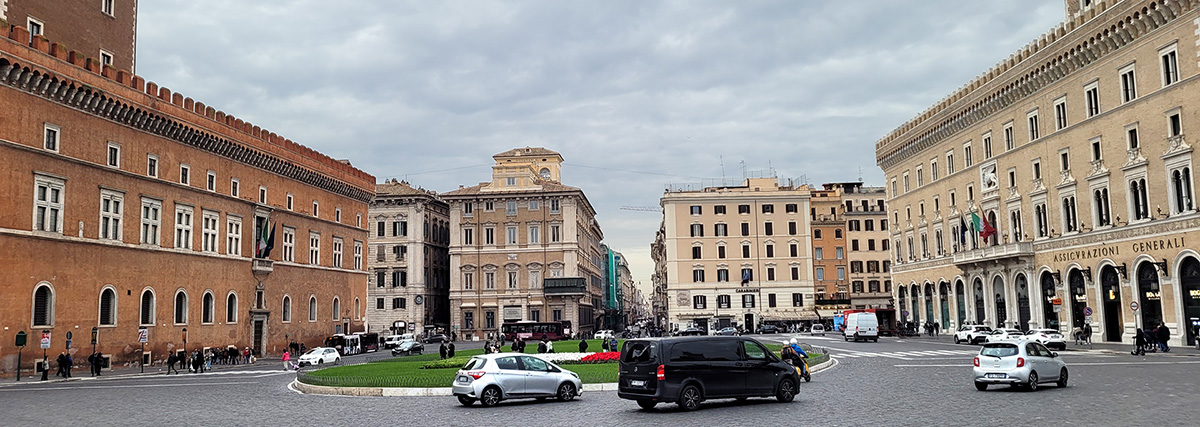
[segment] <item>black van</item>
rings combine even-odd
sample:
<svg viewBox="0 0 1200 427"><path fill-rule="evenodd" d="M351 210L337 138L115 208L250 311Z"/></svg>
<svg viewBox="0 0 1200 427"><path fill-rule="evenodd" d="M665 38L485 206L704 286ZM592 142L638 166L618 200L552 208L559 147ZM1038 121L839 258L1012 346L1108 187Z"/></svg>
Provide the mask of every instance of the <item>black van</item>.
<svg viewBox="0 0 1200 427"><path fill-rule="evenodd" d="M632 339L624 342L620 356L618 397L637 401L642 408L650 409L660 402L676 402L684 410L695 410L703 400L719 398L775 397L781 402L791 402L795 396L800 379L795 368L777 357L763 345L751 338L731 336Z"/></svg>

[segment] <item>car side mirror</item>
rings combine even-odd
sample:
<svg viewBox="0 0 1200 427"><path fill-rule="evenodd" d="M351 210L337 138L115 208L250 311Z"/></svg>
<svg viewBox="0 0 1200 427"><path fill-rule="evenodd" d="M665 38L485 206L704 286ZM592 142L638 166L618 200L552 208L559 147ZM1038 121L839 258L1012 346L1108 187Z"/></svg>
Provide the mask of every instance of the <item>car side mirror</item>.
<svg viewBox="0 0 1200 427"><path fill-rule="evenodd" d="M1060 356L1059 355L1057 352L1052 352L1050 353L1052 358L1056 358Z"/></svg>

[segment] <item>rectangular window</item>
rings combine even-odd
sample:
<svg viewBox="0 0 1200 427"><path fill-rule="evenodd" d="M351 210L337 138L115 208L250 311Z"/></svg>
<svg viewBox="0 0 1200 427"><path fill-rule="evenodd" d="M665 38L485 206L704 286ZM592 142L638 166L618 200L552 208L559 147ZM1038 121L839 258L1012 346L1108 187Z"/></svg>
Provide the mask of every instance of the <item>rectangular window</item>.
<svg viewBox="0 0 1200 427"><path fill-rule="evenodd" d="M791 276L791 280L795 281L800 279L799 278L799 268L797 267L792 267L790 268Z"/></svg>
<svg viewBox="0 0 1200 427"><path fill-rule="evenodd" d="M946 167L947 167L946 171L947 175L953 174L955 170L954 157L953 151L946 153Z"/></svg>
<svg viewBox="0 0 1200 427"><path fill-rule="evenodd" d="M725 259L726 257L726 246L722 245L718 246L718 258L721 259Z"/></svg>
<svg viewBox="0 0 1200 427"><path fill-rule="evenodd" d="M726 206L724 205L717 205L713 207L714 213L715 214L722 215L726 214Z"/></svg>
<svg viewBox="0 0 1200 427"><path fill-rule="evenodd" d="M162 207L161 201L143 198L141 202L141 230L140 243L151 245L159 245L159 229L161 221L160 215Z"/></svg>
<svg viewBox="0 0 1200 427"><path fill-rule="evenodd" d="M517 227L513 226L508 226L510 227L506 227L506 244L510 245L514 245L518 244L518 240Z"/></svg>
<svg viewBox="0 0 1200 427"><path fill-rule="evenodd" d="M750 205L744 205L744 204L738 206L738 210L739 214L749 214L750 212Z"/></svg>
<svg viewBox="0 0 1200 427"><path fill-rule="evenodd" d="M1054 102L1055 120L1055 129L1058 130L1064 129L1067 125L1066 99L1065 95ZM1031 140L1035 139L1032 129L1031 132ZM1030 123L1031 129L1035 127L1032 121Z"/></svg>
<svg viewBox="0 0 1200 427"><path fill-rule="evenodd" d="M206 178L206 189L209 191L216 192L216 179L217 179L215 171L207 171Z"/></svg>
<svg viewBox="0 0 1200 427"><path fill-rule="evenodd" d="M180 174L179 181L181 184L190 185L190 166L185 164L180 164Z"/></svg>
<svg viewBox="0 0 1200 427"><path fill-rule="evenodd" d="M728 228L727 224L722 223L718 223L714 225L714 235L719 237L728 236L727 228Z"/></svg>
<svg viewBox="0 0 1200 427"><path fill-rule="evenodd" d="M702 211L702 210L701 206L695 205L691 206L690 207L690 214L693 215L701 215Z"/></svg>
<svg viewBox="0 0 1200 427"><path fill-rule="evenodd" d="M748 245L743 245L742 248L742 257L747 259L751 257L750 254L750 246Z"/></svg>
<svg viewBox="0 0 1200 427"><path fill-rule="evenodd" d="M541 287L541 271L535 270L531 270L528 275L529 281L528 289L537 289Z"/></svg>
<svg viewBox="0 0 1200 427"><path fill-rule="evenodd" d="M551 225L550 229L551 231L551 242L561 242L561 227L558 225Z"/></svg>
<svg viewBox="0 0 1200 427"><path fill-rule="evenodd" d="M106 65L111 67L113 64L113 54L105 50L101 49L99 53L100 61L102 66Z"/></svg>
<svg viewBox="0 0 1200 427"><path fill-rule="evenodd" d="M319 204L315 199L312 203L312 215L315 217L319 217Z"/></svg>
<svg viewBox="0 0 1200 427"><path fill-rule="evenodd" d="M1038 113L1036 109L1027 115L1027 121L1029 128L1029 137L1030 141L1036 140L1040 137L1039 128Z"/></svg>
<svg viewBox="0 0 1200 427"><path fill-rule="evenodd" d="M1086 87L1085 88L1085 96L1087 115L1090 118L1100 113L1100 105L1098 87L1098 83L1093 83Z"/></svg>
<svg viewBox="0 0 1200 427"><path fill-rule="evenodd" d="M797 213L798 211L798 205L794 203L790 203L785 205L785 212L788 213Z"/></svg>
<svg viewBox="0 0 1200 427"><path fill-rule="evenodd" d="M1061 171L1069 171L1070 169L1069 152L1065 150L1060 153L1060 161Z"/></svg>
<svg viewBox="0 0 1200 427"><path fill-rule="evenodd" d="M1181 118L1179 113L1175 113L1168 116L1169 129L1169 133L1168 135L1172 137L1182 135L1181 122Z"/></svg>
<svg viewBox="0 0 1200 427"><path fill-rule="evenodd" d="M469 228L464 228L462 235L462 244L467 245L474 245L473 238L473 229Z"/></svg>
<svg viewBox="0 0 1200 427"><path fill-rule="evenodd" d="M353 251L354 249L354 261L353 259L354 264L353 268L356 270L363 270L363 244L359 241L355 241Z"/></svg>
<svg viewBox="0 0 1200 427"><path fill-rule="evenodd" d="M1092 151L1093 157L1092 155L1093 160L1100 160L1102 157L1101 143L1099 139L1095 139L1091 141Z"/></svg>
<svg viewBox="0 0 1200 427"><path fill-rule="evenodd" d="M1135 81L1134 65L1130 65L1120 71L1120 76L1122 96L1122 103L1129 102L1137 98L1136 79Z"/></svg>
<svg viewBox="0 0 1200 427"><path fill-rule="evenodd" d="M202 251L210 253L218 253L219 212L207 211L202 211Z"/></svg>
<svg viewBox="0 0 1200 427"><path fill-rule="evenodd" d="M333 260L333 267L341 268L343 264L343 239L336 236L333 240L333 246L332 250Z"/></svg>
<svg viewBox="0 0 1200 427"><path fill-rule="evenodd" d="M692 259L701 259L702 257L702 248L699 246L695 246L693 247L692 248Z"/></svg>
<svg viewBox="0 0 1200 427"><path fill-rule="evenodd" d="M267 202L267 187L263 186L259 186L259 203L265 205Z"/></svg>
<svg viewBox="0 0 1200 427"><path fill-rule="evenodd" d="M517 211L517 203L514 201L510 201L506 203L506 215L513 216L511 215L516 215Z"/></svg>
<svg viewBox="0 0 1200 427"><path fill-rule="evenodd" d="M467 202L463 204L463 216L466 217L472 217L473 215L473 204L469 202Z"/></svg>
<svg viewBox="0 0 1200 427"><path fill-rule="evenodd" d="M467 272L463 274L463 290L473 290L473 273Z"/></svg>
<svg viewBox="0 0 1200 427"><path fill-rule="evenodd" d="M755 294L742 294L742 304L743 308L755 308Z"/></svg>
<svg viewBox="0 0 1200 427"><path fill-rule="evenodd" d="M495 272L485 272L485 289L495 289Z"/></svg>
<svg viewBox="0 0 1200 427"><path fill-rule="evenodd" d="M729 278L728 269L724 268L717 268L717 282L728 282Z"/></svg>
<svg viewBox="0 0 1200 427"><path fill-rule="evenodd" d="M844 267L839 266L838 268L837 266L837 280L845 280L845 276L846 272Z"/></svg>
<svg viewBox="0 0 1200 427"><path fill-rule="evenodd" d="M227 214L227 238L226 253L230 255L241 256L241 218L239 217Z"/></svg>
<svg viewBox="0 0 1200 427"><path fill-rule="evenodd" d="M763 205L762 206L762 213L766 214L773 213L773 205L771 204L765 204Z"/></svg>
<svg viewBox="0 0 1200 427"><path fill-rule="evenodd" d="M177 205L175 212L175 224L174 228L175 232L174 247L181 249L192 249L192 219L194 212L193 207Z"/></svg>
<svg viewBox="0 0 1200 427"><path fill-rule="evenodd" d="M106 14L112 16L114 13L114 0L102 0L101 11Z"/></svg>
<svg viewBox="0 0 1200 427"><path fill-rule="evenodd" d="M836 258L837 259L844 259L844 248L839 246L835 248Z"/></svg>
<svg viewBox="0 0 1200 427"><path fill-rule="evenodd" d="M775 268L773 267L767 267L766 272L768 282L769 281L775 281Z"/></svg>
<svg viewBox="0 0 1200 427"><path fill-rule="evenodd" d="M769 222L765 222L767 223L764 223L764 234L768 236L774 235L773 234L773 223Z"/></svg>
<svg viewBox="0 0 1200 427"><path fill-rule="evenodd" d="M117 144L109 141L107 148L107 164L109 167L120 168L120 155L121 147Z"/></svg>
<svg viewBox="0 0 1200 427"><path fill-rule="evenodd" d="M310 231L309 254L309 265L319 265L320 257L320 234L315 232Z"/></svg>
<svg viewBox="0 0 1200 427"><path fill-rule="evenodd" d="M1139 148L1138 129L1136 125L1131 127L1127 127L1127 133L1126 131L1128 148L1131 149L1135 149Z"/></svg>
<svg viewBox="0 0 1200 427"><path fill-rule="evenodd" d="M147 176L158 178L158 160L157 156L152 154L147 154Z"/></svg>
<svg viewBox="0 0 1200 427"><path fill-rule="evenodd" d="M990 133L983 135L982 140L983 145L984 149L985 159L993 157L992 143Z"/></svg>
<svg viewBox="0 0 1200 427"><path fill-rule="evenodd" d="M939 176L938 164L936 159L931 160L930 169L931 181L936 181Z"/></svg>
<svg viewBox="0 0 1200 427"><path fill-rule="evenodd" d="M748 223L742 223L741 226L741 236L749 236L749 234L750 228Z"/></svg>
<svg viewBox="0 0 1200 427"><path fill-rule="evenodd" d="M824 267L816 267L815 272L815 279L819 281L823 281L824 279Z"/></svg>
<svg viewBox="0 0 1200 427"><path fill-rule="evenodd" d="M540 225L530 225L529 228L528 244L536 244L540 243Z"/></svg>
<svg viewBox="0 0 1200 427"><path fill-rule="evenodd" d="M1162 83L1164 87L1173 84L1179 80L1176 45L1174 44L1158 52L1161 59Z"/></svg>
<svg viewBox="0 0 1200 427"><path fill-rule="evenodd" d="M819 247L813 248L814 250L814 258L818 260L824 259L823 258L823 248Z"/></svg>
<svg viewBox="0 0 1200 427"><path fill-rule="evenodd" d="M771 258L775 257L774 256L774 245L768 243L765 247L766 257Z"/></svg>
<svg viewBox="0 0 1200 427"><path fill-rule="evenodd" d="M54 152L58 152L60 143L60 127L56 125L48 123L44 123L44 149Z"/></svg>
<svg viewBox="0 0 1200 427"><path fill-rule="evenodd" d="M465 311L467 312L463 312L463 329L470 330L475 329L474 322L474 312L470 311Z"/></svg>
<svg viewBox="0 0 1200 427"><path fill-rule="evenodd" d="M703 237L703 224L690 224L690 237Z"/></svg>
<svg viewBox="0 0 1200 427"><path fill-rule="evenodd" d="M377 310L383 310L385 307L385 299L383 298L377 298L376 307Z"/></svg>
<svg viewBox="0 0 1200 427"><path fill-rule="evenodd" d="M1014 136L1013 125L1011 121L1006 123L1003 129L1003 133L1005 141L1006 150L1012 150L1015 145L1015 140Z"/></svg>
<svg viewBox="0 0 1200 427"><path fill-rule="evenodd" d="M698 309L706 309L706 296L700 295L696 295L698 296L693 296L693 308Z"/></svg>
<svg viewBox="0 0 1200 427"><path fill-rule="evenodd" d="M123 195L115 191L101 190L100 199L100 225L98 237L103 240L122 241Z"/></svg>
<svg viewBox="0 0 1200 427"><path fill-rule="evenodd" d="M789 231L789 235L796 235L798 230L797 227L797 222L793 221L788 222Z"/></svg>
<svg viewBox="0 0 1200 427"><path fill-rule="evenodd" d="M696 283L701 283L705 281L704 273L704 269L694 269L693 272L693 282Z"/></svg>
<svg viewBox="0 0 1200 427"><path fill-rule="evenodd" d="M335 208L335 222L341 222L341 209L339 208Z"/></svg>
<svg viewBox="0 0 1200 427"><path fill-rule="evenodd" d="M924 185L924 178L923 169L918 167L916 170L917 182L917 184L918 188ZM990 143L989 141L989 145L990 147Z"/></svg>
<svg viewBox="0 0 1200 427"><path fill-rule="evenodd" d="M560 213L561 209L560 208L560 203L559 199L552 199L550 202L550 212L554 214Z"/></svg>
<svg viewBox="0 0 1200 427"><path fill-rule="evenodd" d="M494 233L495 231L493 227L485 227L484 232L485 230L485 239L484 243L488 245L495 245L495 238Z"/></svg>
<svg viewBox="0 0 1200 427"><path fill-rule="evenodd" d="M792 258L798 257L798 245L794 243L793 243L789 245L790 253L790 257L794 257Z"/></svg>
<svg viewBox="0 0 1200 427"><path fill-rule="evenodd" d="M230 195L236 198L240 196L240 181L236 178L231 178L231 184Z"/></svg>
<svg viewBox="0 0 1200 427"><path fill-rule="evenodd" d="M295 262L295 228L284 227L283 230L282 260L286 262Z"/></svg>
<svg viewBox="0 0 1200 427"><path fill-rule="evenodd" d="M793 307L802 307L803 305L803 294L799 293L793 293L792 296L792 301Z"/></svg>
<svg viewBox="0 0 1200 427"><path fill-rule="evenodd" d="M536 200L533 200L528 202L528 209L532 211L540 210L540 202Z"/></svg>
<svg viewBox="0 0 1200 427"><path fill-rule="evenodd" d="M518 279L518 271L507 271L507 281L508 289L518 289L519 284Z"/></svg>

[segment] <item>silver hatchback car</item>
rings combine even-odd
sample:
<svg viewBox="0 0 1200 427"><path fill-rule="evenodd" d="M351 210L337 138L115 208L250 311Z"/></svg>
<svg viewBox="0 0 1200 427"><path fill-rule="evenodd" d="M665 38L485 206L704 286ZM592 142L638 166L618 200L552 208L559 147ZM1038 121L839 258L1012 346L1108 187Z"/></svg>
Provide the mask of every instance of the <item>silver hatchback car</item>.
<svg viewBox="0 0 1200 427"><path fill-rule="evenodd" d="M1055 382L1059 387L1067 387L1068 371L1065 363L1058 354L1049 350L1043 345L1034 341L1021 340L1013 342L996 342L984 344L979 353L974 359L974 383L977 389L983 391L991 384L1005 384L1013 386L1025 386L1031 391L1036 390L1041 383Z"/></svg>
<svg viewBox="0 0 1200 427"><path fill-rule="evenodd" d="M468 406L478 401L484 406L492 406L503 400L519 398L535 398L542 399L554 397L561 401L569 401L582 394L582 383L577 374L535 356L518 353L499 353L474 356L456 373L452 388L452 392L463 406Z"/></svg>

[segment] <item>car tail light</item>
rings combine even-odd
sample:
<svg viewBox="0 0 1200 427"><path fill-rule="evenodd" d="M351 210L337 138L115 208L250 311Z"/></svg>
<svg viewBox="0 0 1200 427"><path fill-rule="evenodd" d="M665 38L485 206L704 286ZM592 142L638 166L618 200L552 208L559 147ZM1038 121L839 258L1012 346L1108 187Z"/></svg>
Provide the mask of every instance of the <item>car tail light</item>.
<svg viewBox="0 0 1200 427"><path fill-rule="evenodd" d="M1025 359L1021 357L1018 357L1017 362L1017 367L1021 367L1025 366Z"/></svg>
<svg viewBox="0 0 1200 427"><path fill-rule="evenodd" d="M975 357L973 361L975 367L979 367L980 365L979 358L977 357Z"/></svg>
<svg viewBox="0 0 1200 427"><path fill-rule="evenodd" d="M471 376L473 379L477 380L484 376L486 372L484 371L469 371L471 372L467 372L467 375Z"/></svg>
<svg viewBox="0 0 1200 427"><path fill-rule="evenodd" d="M656 376L657 380L661 381L665 381L665 365L660 364L657 368L656 372Z"/></svg>

